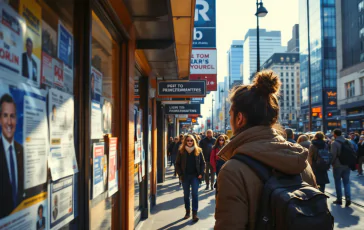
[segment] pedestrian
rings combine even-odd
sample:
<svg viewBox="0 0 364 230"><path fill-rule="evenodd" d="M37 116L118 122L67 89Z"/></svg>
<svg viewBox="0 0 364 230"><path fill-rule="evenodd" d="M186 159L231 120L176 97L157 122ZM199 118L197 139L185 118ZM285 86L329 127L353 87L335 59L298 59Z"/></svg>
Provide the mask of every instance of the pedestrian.
<svg viewBox="0 0 364 230"><path fill-rule="evenodd" d="M342 179L345 193L346 203L346 207L350 206L351 202L351 198L350 177L350 170L349 166L341 164L339 157L341 153L341 148L343 143L348 140L345 139L342 135L342 131L339 129L335 129L334 132L334 136L335 140L331 145L331 151L333 159L333 173L337 198L333 203L338 205L342 205L342 192L341 181Z"/></svg>
<svg viewBox="0 0 364 230"><path fill-rule="evenodd" d="M182 143L180 138L179 137L175 137L175 142L173 146L173 148L171 152L171 163L170 168L173 164L174 166L174 175L176 178L176 167L175 163L177 155L178 154L181 143Z"/></svg>
<svg viewBox="0 0 364 230"><path fill-rule="evenodd" d="M210 163L209 161L213 145L215 144L216 140L213 136L212 138L213 133L214 132L210 129L206 131L206 137L200 141L199 146L202 150L203 155L206 162L206 165L205 170L206 168L205 174L205 178L206 186L205 190L209 190L209 184L212 190L213 189L214 179L214 175L213 168ZM211 185L210 183L211 181Z"/></svg>
<svg viewBox="0 0 364 230"><path fill-rule="evenodd" d="M356 136L354 132L352 132L349 134L350 142L352 145L356 153L358 150L358 148L356 140L355 142Z"/></svg>
<svg viewBox="0 0 364 230"><path fill-rule="evenodd" d="M311 144L311 143L308 137L306 136L308 135L303 134L299 136L297 140L297 143L306 148L309 149L309 148Z"/></svg>
<svg viewBox="0 0 364 230"><path fill-rule="evenodd" d="M201 155L202 150L198 147L195 138L191 135L186 135L185 139L179 150L176 161L176 169L183 186L184 200L186 212L184 219L188 219L190 216L190 191L192 187L192 211L193 215L192 218L194 222L198 221L199 219L197 215L198 209L198 191L199 185L203 175L205 166L205 162L202 153Z"/></svg>
<svg viewBox="0 0 364 230"><path fill-rule="evenodd" d="M214 146L213 147L210 157L210 163L213 168L214 174L215 172L217 177L218 176L218 172L216 167L216 163L219 158L218 159L218 154L221 149L227 144L227 142L224 136L225 135L220 135L216 141Z"/></svg>
<svg viewBox="0 0 364 230"><path fill-rule="evenodd" d="M364 162L364 135L361 135L358 143L358 175L356 176L363 176L363 170L362 166Z"/></svg>
<svg viewBox="0 0 364 230"><path fill-rule="evenodd" d="M316 177L316 181L318 185L321 192L325 192L325 186L330 183L327 172L329 168L331 162L328 162L327 168L323 168L319 165L316 163L319 156L319 151L325 151L329 152L329 148L324 139L324 135L323 132L317 132L314 137L309 148L309 156L308 160Z"/></svg>
<svg viewBox="0 0 364 230"><path fill-rule="evenodd" d="M170 162L170 166L172 165L171 154L173 150L174 144L175 144L174 139L173 137L170 137L168 144L168 149L167 147L168 155L168 159Z"/></svg>
<svg viewBox="0 0 364 230"><path fill-rule="evenodd" d="M296 143L296 141L294 139L294 134L292 129L288 128L285 129L287 141L292 143Z"/></svg>
<svg viewBox="0 0 364 230"><path fill-rule="evenodd" d="M231 107L229 112L230 116L230 125L233 135L228 144L218 153L219 157L226 162L219 172L217 184L216 208L215 217L215 230L226 229L255 229L256 221L260 220L260 216L258 216L259 205L262 200L263 182L249 165L237 159L230 159L239 155L246 156L283 173L293 175L301 174L304 181L313 186L316 186L314 175L311 168L307 162L308 150L299 145L292 144L285 140L281 135L274 127L278 121L279 107L278 94L280 86L280 78L271 71L257 72L253 85L243 85L237 86L231 91L230 98Z"/></svg>

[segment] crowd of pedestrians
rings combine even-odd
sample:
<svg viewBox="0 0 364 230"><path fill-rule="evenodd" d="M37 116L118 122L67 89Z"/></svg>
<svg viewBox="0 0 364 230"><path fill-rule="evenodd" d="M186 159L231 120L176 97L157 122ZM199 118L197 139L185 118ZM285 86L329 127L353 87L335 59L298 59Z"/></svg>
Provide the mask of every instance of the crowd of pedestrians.
<svg viewBox="0 0 364 230"><path fill-rule="evenodd" d="M326 186L330 182L328 173L333 173L337 197L333 204L342 205L342 182L345 193L345 207L351 206L350 175L351 171L358 170L358 177L363 175L362 165L364 161L364 133L360 136L352 132L347 140L339 129L334 130L332 136L326 136L322 131L311 134L296 136L292 129L284 129L278 124L280 80L271 70L257 73L253 84L236 86L230 93L230 124L233 135L230 140L226 135L207 130L205 134L186 134L171 139L168 148L168 154L183 187L184 199L186 212L184 219L191 218L190 194L192 188L192 221L198 221L198 188L204 179L206 186L205 190L216 189L215 229L271 229L301 229L297 226L316 229L333 229L333 218L330 213L327 204L327 197L324 193ZM292 199L284 199L292 195L302 202L296 202ZM215 184L215 175L218 180ZM268 205L273 202L274 206Z"/></svg>

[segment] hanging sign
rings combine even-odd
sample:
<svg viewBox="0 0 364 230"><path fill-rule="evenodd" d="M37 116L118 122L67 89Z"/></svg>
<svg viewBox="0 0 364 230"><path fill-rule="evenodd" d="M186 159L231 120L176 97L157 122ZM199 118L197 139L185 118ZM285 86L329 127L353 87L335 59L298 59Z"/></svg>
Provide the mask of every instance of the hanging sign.
<svg viewBox="0 0 364 230"><path fill-rule="evenodd" d="M200 114L200 105L198 104L174 104L176 105L171 104L167 104L166 106L165 104L165 113L168 114Z"/></svg>
<svg viewBox="0 0 364 230"><path fill-rule="evenodd" d="M188 97L205 97L206 95L206 81L200 80L202 81L159 81L158 84L158 96L161 97L169 97L173 96Z"/></svg>

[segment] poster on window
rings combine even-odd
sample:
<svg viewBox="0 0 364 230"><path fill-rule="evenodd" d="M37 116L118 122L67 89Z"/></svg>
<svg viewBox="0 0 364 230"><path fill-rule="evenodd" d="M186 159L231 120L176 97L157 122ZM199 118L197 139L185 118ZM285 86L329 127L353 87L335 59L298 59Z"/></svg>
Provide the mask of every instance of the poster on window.
<svg viewBox="0 0 364 230"><path fill-rule="evenodd" d="M139 110L137 113L137 134L136 132L137 136L137 140L141 140L142 136L142 119L143 111L144 110L140 109Z"/></svg>
<svg viewBox="0 0 364 230"><path fill-rule="evenodd" d="M134 164L137 164L141 162L141 145L140 141L136 141L135 144L135 149Z"/></svg>
<svg viewBox="0 0 364 230"><path fill-rule="evenodd" d="M104 143L100 142L101 143L94 143L93 146L93 176L92 181L93 179L92 190L92 199L96 198L97 196L101 194L106 190L107 182L107 171L108 171L106 155L105 154L105 148Z"/></svg>
<svg viewBox="0 0 364 230"><path fill-rule="evenodd" d="M101 100L103 101L102 106L102 126L103 132L104 134L111 133L112 131L112 104L108 99L104 98Z"/></svg>
<svg viewBox="0 0 364 230"><path fill-rule="evenodd" d="M49 213L48 217L49 221L49 229L55 230L59 229L74 219L74 178L73 176L69 176L59 180L50 182L48 185L48 201Z"/></svg>
<svg viewBox="0 0 364 230"><path fill-rule="evenodd" d="M64 86L64 78L63 67L63 63L55 58L53 58L52 61L53 79L53 87L54 87L58 89L62 90Z"/></svg>
<svg viewBox="0 0 364 230"><path fill-rule="evenodd" d="M103 138L102 121L102 111L99 103L93 101L92 103L91 101L91 139L101 139Z"/></svg>
<svg viewBox="0 0 364 230"><path fill-rule="evenodd" d="M41 79L41 67L42 45L42 23L41 25L42 11L41 7L36 0L20 0L19 5L19 13L24 20L26 25L25 30L23 37L23 52L21 57L22 59L22 68L21 75L28 80L28 83L39 88Z"/></svg>
<svg viewBox="0 0 364 230"><path fill-rule="evenodd" d="M103 76L101 72L94 67L91 67L91 100L96 102L101 103L102 88L102 84Z"/></svg>
<svg viewBox="0 0 364 230"><path fill-rule="evenodd" d="M73 74L73 70L65 65L63 65L63 72L64 78L63 87L63 91L69 93L69 94L73 94L73 80L74 82Z"/></svg>
<svg viewBox="0 0 364 230"><path fill-rule="evenodd" d="M0 195L1 206L0 211L0 227L9 220L13 220L19 224L23 224L13 217L21 218L24 222L28 217L22 217L17 213L25 214L28 212L29 218L35 218L29 221L35 225L35 220L37 211L34 205L38 205L46 199L46 191L44 187L47 177L47 163L46 159L48 154L48 133L45 92L23 83L13 83L6 80L0 79L0 124L1 128L0 143L0 186L1 190ZM12 214L10 219L2 220ZM34 210L34 217L32 213Z"/></svg>
<svg viewBox="0 0 364 230"><path fill-rule="evenodd" d="M22 58L21 58L23 51L23 36L25 28L25 23L18 13L5 3L0 3L0 67L0 75L5 78L14 78L24 80L21 76L22 66Z"/></svg>
<svg viewBox="0 0 364 230"><path fill-rule="evenodd" d="M50 89L48 96L49 131L50 135L50 153L48 157L48 164L51 172L52 178L54 181L67 176L72 175L78 172L77 160L76 159L74 141L74 101L73 96L56 89Z"/></svg>
<svg viewBox="0 0 364 230"><path fill-rule="evenodd" d="M58 57L57 56L57 31L51 27L48 23L42 20L42 51L54 58Z"/></svg>
<svg viewBox="0 0 364 230"><path fill-rule="evenodd" d="M118 138L116 137L111 137L113 138L109 138L109 167L108 186L108 195L109 197L116 193L118 190L118 184L117 165L117 148Z"/></svg>
<svg viewBox="0 0 364 230"><path fill-rule="evenodd" d="M73 35L64 27L60 21L59 20L58 27L58 54L58 58L66 65L70 68L73 69Z"/></svg>

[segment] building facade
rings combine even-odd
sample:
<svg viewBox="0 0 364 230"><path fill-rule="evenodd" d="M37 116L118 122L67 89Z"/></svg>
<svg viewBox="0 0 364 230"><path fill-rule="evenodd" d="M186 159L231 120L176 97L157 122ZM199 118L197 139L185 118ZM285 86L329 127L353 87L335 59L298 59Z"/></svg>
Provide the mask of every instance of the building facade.
<svg viewBox="0 0 364 230"><path fill-rule="evenodd" d="M341 121L341 125L344 130L348 132L353 131L362 131L364 128L364 1L354 1L336 0L337 30L337 83L338 87L337 92L339 114L337 114L336 118Z"/></svg>
<svg viewBox="0 0 364 230"><path fill-rule="evenodd" d="M228 71L229 81L230 86L231 86L235 84L241 84L243 77L241 70L241 66L243 63L243 47L244 41L240 40L233 40L229 50L227 52Z"/></svg>
<svg viewBox="0 0 364 230"><path fill-rule="evenodd" d="M244 44L243 59L244 60L243 67L243 84L250 84L250 79L252 75L257 71L257 39L256 35L257 31L256 29L249 29L245 36L244 40ZM263 64L273 53L284 52L287 50L281 46L281 31L268 31L265 29L259 29L260 36L260 64Z"/></svg>
<svg viewBox="0 0 364 230"><path fill-rule="evenodd" d="M287 46L287 52L292 52L294 53L299 52L299 25L297 24L295 24L292 29L292 38L288 41Z"/></svg>
<svg viewBox="0 0 364 230"><path fill-rule="evenodd" d="M290 127L301 131L301 127L299 126L300 108L300 87L299 83L300 71L299 53L275 53L262 65L261 69L268 69L272 70L279 76L282 83L281 88L279 101L280 107L279 122L285 127Z"/></svg>
<svg viewBox="0 0 364 230"><path fill-rule="evenodd" d="M300 0L299 5L300 9L299 22L300 58L300 68L301 106L301 116L304 126L304 130L309 131L309 116L312 116L312 131L322 130L325 131L340 127L340 122L337 122L332 115L337 113L337 102L336 98L337 92L337 85L336 44L336 21L335 2L323 0L317 1ZM311 100L311 112L309 105L309 100Z"/></svg>

